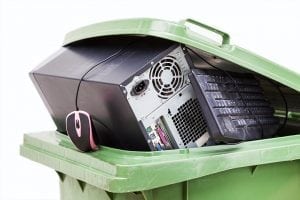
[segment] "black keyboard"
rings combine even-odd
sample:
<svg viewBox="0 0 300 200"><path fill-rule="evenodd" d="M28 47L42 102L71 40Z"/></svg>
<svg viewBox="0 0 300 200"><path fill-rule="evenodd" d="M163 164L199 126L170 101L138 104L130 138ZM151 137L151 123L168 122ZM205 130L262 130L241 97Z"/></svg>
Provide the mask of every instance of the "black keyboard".
<svg viewBox="0 0 300 200"><path fill-rule="evenodd" d="M279 125L279 118L274 116L274 110L265 97L259 82L253 75L243 73L225 72L217 70L207 70L193 69L189 77L202 109L202 111L207 122L209 134L216 142L233 142L249 140L254 140L264 138L268 138L274 135L278 129Z"/></svg>

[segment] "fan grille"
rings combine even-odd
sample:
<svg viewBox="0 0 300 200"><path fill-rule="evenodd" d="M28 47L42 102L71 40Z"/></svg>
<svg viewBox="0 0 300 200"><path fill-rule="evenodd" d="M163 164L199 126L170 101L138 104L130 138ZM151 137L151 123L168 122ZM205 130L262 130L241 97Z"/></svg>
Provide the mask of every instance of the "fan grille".
<svg viewBox="0 0 300 200"><path fill-rule="evenodd" d="M149 77L154 88L160 98L166 99L170 96L174 94L176 91L182 87L184 81L184 77L177 61L175 57L171 56L166 56L153 66L150 71Z"/></svg>

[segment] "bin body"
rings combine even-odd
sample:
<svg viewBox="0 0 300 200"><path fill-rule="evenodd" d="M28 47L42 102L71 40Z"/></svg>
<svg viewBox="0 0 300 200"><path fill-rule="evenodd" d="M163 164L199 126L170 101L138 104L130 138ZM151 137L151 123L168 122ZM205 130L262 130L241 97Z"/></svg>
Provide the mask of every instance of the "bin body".
<svg viewBox="0 0 300 200"><path fill-rule="evenodd" d="M50 167L57 171L60 180L61 200L87 199L91 200L98 199L175 199L221 199L225 200L246 199L287 199L299 199L298 192L300 188L300 136L298 135L242 143L235 145L228 145L214 146L203 148L170 150L162 152L141 152L127 151L103 147L100 151L89 153L78 152L66 135L54 131L24 135L24 142L21 148L21 155Z"/></svg>
<svg viewBox="0 0 300 200"><path fill-rule="evenodd" d="M288 161L290 162L285 162L235 169L199 178L153 189L145 191L141 191L125 193L111 193L91 185L87 184L65 174L64 180L60 179L61 200L79 200L84 199L95 200L99 199L108 200L116 199L121 200L129 200L127 199L138 200L153 199L162 200L166 199L179 200L217 200L215 199L230 200L240 199L247 200L257 199L268 200L281 200L285 199L294 200L299 199L300 179L299 166L300 168L300 161Z"/></svg>

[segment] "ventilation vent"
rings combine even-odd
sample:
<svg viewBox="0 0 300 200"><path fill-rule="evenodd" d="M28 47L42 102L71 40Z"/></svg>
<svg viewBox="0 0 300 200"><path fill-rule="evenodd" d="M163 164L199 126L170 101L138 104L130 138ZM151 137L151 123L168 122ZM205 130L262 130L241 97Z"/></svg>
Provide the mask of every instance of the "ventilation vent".
<svg viewBox="0 0 300 200"><path fill-rule="evenodd" d="M171 56L167 56L161 60L152 67L150 71L150 77L149 77L155 90L160 98L166 99L170 96L174 94L183 85L184 79L181 69L178 64L177 59Z"/></svg>
<svg viewBox="0 0 300 200"><path fill-rule="evenodd" d="M197 99L191 99L178 108L178 113L175 114L172 118L180 137L183 142L185 147L191 142L195 142L198 138L207 131L207 125L202 114L200 105Z"/></svg>

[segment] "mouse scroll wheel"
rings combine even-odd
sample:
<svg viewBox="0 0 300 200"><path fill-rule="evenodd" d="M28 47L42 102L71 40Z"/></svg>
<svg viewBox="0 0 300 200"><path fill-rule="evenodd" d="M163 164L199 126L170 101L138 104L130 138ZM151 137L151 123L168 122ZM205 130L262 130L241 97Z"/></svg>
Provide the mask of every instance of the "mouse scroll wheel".
<svg viewBox="0 0 300 200"><path fill-rule="evenodd" d="M78 130L80 127L79 120L76 120L75 125Z"/></svg>

